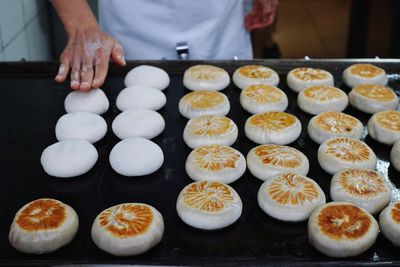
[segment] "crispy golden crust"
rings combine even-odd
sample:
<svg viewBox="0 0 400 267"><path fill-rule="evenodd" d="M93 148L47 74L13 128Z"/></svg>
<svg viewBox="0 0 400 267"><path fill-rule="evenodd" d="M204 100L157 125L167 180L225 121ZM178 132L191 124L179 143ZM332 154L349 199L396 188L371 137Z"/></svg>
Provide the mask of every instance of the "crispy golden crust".
<svg viewBox="0 0 400 267"><path fill-rule="evenodd" d="M235 201L234 195L231 189L227 186L223 184L216 182L200 181L202 182L196 182L189 186L183 193L183 200L186 205L190 207L204 212L211 213L219 212L225 209L230 203Z"/></svg>
<svg viewBox="0 0 400 267"><path fill-rule="evenodd" d="M243 90L243 94L247 97L251 99L255 102L259 104L273 103L280 102L284 99L284 94L278 89L274 86L267 85L263 84L258 84L256 85L252 85L248 87Z"/></svg>
<svg viewBox="0 0 400 267"><path fill-rule="evenodd" d="M345 97L347 96L344 92L337 88L324 85L319 85L317 86L312 86L307 88L302 92L304 96L308 98L319 102L324 102L322 103L328 102Z"/></svg>
<svg viewBox="0 0 400 267"><path fill-rule="evenodd" d="M287 168L296 168L300 166L300 165L304 163L303 157L299 151L291 147L272 144L264 145L259 146L255 149L255 153L261 160L263 164L273 166Z"/></svg>
<svg viewBox="0 0 400 267"><path fill-rule="evenodd" d="M289 173L285 173L278 178L271 182L267 188L267 193L270 198L278 203L282 205L296 206L300 206L305 204L314 202L319 197L319 193L314 183L309 179L303 176L295 174Z"/></svg>
<svg viewBox="0 0 400 267"><path fill-rule="evenodd" d="M356 206L347 204L338 204L334 205L330 205L323 208L320 211L317 218L317 223L322 233L332 239L337 240L353 240L358 239L364 236L369 230L371 226L371 218L362 210Z"/></svg>
<svg viewBox="0 0 400 267"><path fill-rule="evenodd" d="M351 74L366 78L373 78L377 76L382 75L384 72L384 70L378 67L371 64L355 64L350 67L350 72Z"/></svg>
<svg viewBox="0 0 400 267"><path fill-rule="evenodd" d="M317 116L315 121L318 127L328 132L334 132L332 133L342 134L349 133L353 132L354 128L358 126L360 123L357 119L352 116L340 112L336 112L332 111L333 112L325 112L318 115Z"/></svg>
<svg viewBox="0 0 400 267"><path fill-rule="evenodd" d="M223 94L218 92L212 91L196 91L186 94L182 99L182 101L188 104L194 109L208 109L213 108L220 105L224 103L225 99Z"/></svg>
<svg viewBox="0 0 400 267"><path fill-rule="evenodd" d="M368 160L372 157L371 152L367 145L360 141L348 138L335 138L327 141L327 146L326 153L334 157L344 161L353 162L360 162Z"/></svg>
<svg viewBox="0 0 400 267"><path fill-rule="evenodd" d="M304 68L297 68L292 71L293 76L303 81L310 82L308 81L322 80L326 79L329 77L327 72L323 70L319 69L309 68L302 67Z"/></svg>
<svg viewBox="0 0 400 267"><path fill-rule="evenodd" d="M389 88L382 85L372 84L364 84L360 85L357 85L357 86L353 88L353 91L358 94L373 100L382 102L393 101L397 99L396 94Z"/></svg>
<svg viewBox="0 0 400 267"><path fill-rule="evenodd" d="M209 65L195 65L186 70L187 74L192 78L198 80L207 81L220 79L225 72L223 69L215 66Z"/></svg>
<svg viewBox="0 0 400 267"><path fill-rule="evenodd" d="M107 231L113 235L119 238L127 238L132 237L143 234L148 231L152 223L153 219L153 212L148 206L139 204L122 204L107 209L99 215L99 221L101 226Z"/></svg>
<svg viewBox="0 0 400 267"><path fill-rule="evenodd" d="M389 130L399 132L400 130L400 112L392 110L387 110L389 111L383 111L376 114L375 117L377 124L382 127Z"/></svg>
<svg viewBox="0 0 400 267"><path fill-rule="evenodd" d="M266 130L281 131L294 125L297 121L296 117L290 114L283 112L268 112L264 113L258 114L252 116L250 119L250 124L257 127L262 128Z"/></svg>
<svg viewBox="0 0 400 267"><path fill-rule="evenodd" d="M338 181L341 186L341 188L351 195L364 198L371 198L376 196L381 193L387 192L388 190L382 177L376 171L363 169L348 169L342 172L341 171Z"/></svg>
<svg viewBox="0 0 400 267"><path fill-rule="evenodd" d="M237 167L237 164L240 158L240 154L232 148L227 146L215 145L208 145L206 146L202 146L195 149L193 153L194 158L198 166L203 169L214 172L221 171L225 169L233 169Z"/></svg>
<svg viewBox="0 0 400 267"><path fill-rule="evenodd" d="M392 211L391 213L392 217L395 222L400 224L400 203L398 203L394 205L391 211Z"/></svg>
<svg viewBox="0 0 400 267"><path fill-rule="evenodd" d="M269 69L265 67L258 65L246 65L248 66L241 67L239 70L240 73L244 76L249 78L258 79L267 79L271 78L272 74L272 71Z"/></svg>
<svg viewBox="0 0 400 267"><path fill-rule="evenodd" d="M205 137L218 136L223 135L229 133L233 131L235 127L233 121L226 117L210 115L203 115L205 116L200 116L192 119L188 125L188 130L194 135Z"/></svg>
<svg viewBox="0 0 400 267"><path fill-rule="evenodd" d="M60 202L52 199L38 199L28 204L22 211L16 220L17 225L26 231L30 232L51 230L59 228L63 224L66 219L66 209L64 205Z"/></svg>

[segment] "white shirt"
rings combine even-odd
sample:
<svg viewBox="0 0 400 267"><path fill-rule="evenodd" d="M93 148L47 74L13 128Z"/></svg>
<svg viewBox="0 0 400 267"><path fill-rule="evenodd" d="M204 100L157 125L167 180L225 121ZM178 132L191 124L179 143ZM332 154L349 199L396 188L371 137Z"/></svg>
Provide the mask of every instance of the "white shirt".
<svg viewBox="0 0 400 267"><path fill-rule="evenodd" d="M249 33L244 26L244 0L99 0L99 12L100 24L103 30L119 40L124 46L127 59L177 59L176 46L178 42L188 42L190 59L232 59L236 57L240 59L252 59L252 51Z"/></svg>

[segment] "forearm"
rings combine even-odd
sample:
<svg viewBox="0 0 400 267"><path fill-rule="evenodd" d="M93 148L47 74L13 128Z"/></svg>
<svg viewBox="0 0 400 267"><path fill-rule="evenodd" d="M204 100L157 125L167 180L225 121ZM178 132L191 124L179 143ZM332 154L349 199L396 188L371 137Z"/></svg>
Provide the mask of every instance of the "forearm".
<svg viewBox="0 0 400 267"><path fill-rule="evenodd" d="M51 0L52 3L63 24L68 36L70 37L76 33L76 31L81 29L99 31L99 26L95 17L88 5L86 0Z"/></svg>

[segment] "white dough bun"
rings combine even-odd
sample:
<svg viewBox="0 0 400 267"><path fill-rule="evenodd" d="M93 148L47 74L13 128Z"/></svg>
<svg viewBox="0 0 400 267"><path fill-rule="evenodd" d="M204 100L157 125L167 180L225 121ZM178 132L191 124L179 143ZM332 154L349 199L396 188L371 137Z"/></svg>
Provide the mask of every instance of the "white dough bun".
<svg viewBox="0 0 400 267"><path fill-rule="evenodd" d="M154 88L143 85L133 85L122 90L118 95L116 102L117 107L120 111L124 111L135 108L141 108L153 110L155 111L160 109L165 106L167 100L165 94L159 90Z"/></svg>
<svg viewBox="0 0 400 267"><path fill-rule="evenodd" d="M247 119L245 125L245 133L248 138L252 141L258 144L263 144L272 143L281 145L285 145L293 142L300 136L302 127L300 122L297 117L288 113L282 112L267 112L265 113L255 114Z"/></svg>
<svg viewBox="0 0 400 267"><path fill-rule="evenodd" d="M349 202L367 210L370 214L375 214L379 212L389 204L392 196L392 191L389 183L385 179L382 174L376 171L368 169L347 169L340 171L334 175L331 181L330 194L333 201L340 202Z"/></svg>
<svg viewBox="0 0 400 267"><path fill-rule="evenodd" d="M382 85L372 84L364 84L355 86L350 92L349 95L349 99L352 106L364 112L369 114L373 114L381 111L390 110L396 110L398 106L399 101L397 96L392 89L389 88Z"/></svg>
<svg viewBox="0 0 400 267"><path fill-rule="evenodd" d="M289 222L297 222L307 220L312 212L318 207L326 203L325 194L315 181L307 177L292 173L282 173L269 179L262 184L258 192L258 203L262 210L270 216L276 219Z"/></svg>
<svg viewBox="0 0 400 267"><path fill-rule="evenodd" d="M127 176L141 176L153 173L159 169L162 165L164 160L164 156L163 152L159 146L153 142L144 138L138 137L131 137L123 140L116 144L111 151L109 158L110 163L113 170L122 175Z"/></svg>
<svg viewBox="0 0 400 267"><path fill-rule="evenodd" d="M299 92L308 87L313 86L318 86L325 85L330 87L334 87L334 80L332 74L325 70L306 67L300 67L292 70L288 73L287 78L287 86L295 92Z"/></svg>
<svg viewBox="0 0 400 267"><path fill-rule="evenodd" d="M232 78L234 83L239 89L243 89L251 85L258 84L262 84L276 86L279 84L279 75L272 69L264 66L258 65L247 65L237 69L234 73Z"/></svg>
<svg viewBox="0 0 400 267"><path fill-rule="evenodd" d="M390 153L390 160L392 166L398 171L400 171L400 141L397 141L393 146Z"/></svg>
<svg viewBox="0 0 400 267"><path fill-rule="evenodd" d="M308 236L310 244L320 252L330 257L341 258L358 256L370 248L374 244L379 232L379 227L377 222L373 216L365 210L353 204L345 202L331 202L318 208L312 213L308 222Z"/></svg>
<svg viewBox="0 0 400 267"><path fill-rule="evenodd" d="M118 138L123 139L130 137L142 137L147 139L151 139L157 136L162 133L165 127L165 122L163 118L160 114L155 111L147 109L139 108L134 108L128 110L121 113L116 117L112 123L112 129L114 133Z"/></svg>
<svg viewBox="0 0 400 267"><path fill-rule="evenodd" d="M372 116L368 122L368 132L371 137L377 141L384 144L388 145L392 145L396 142L400 140L400 111L388 110L387 111L383 111L376 113Z"/></svg>
<svg viewBox="0 0 400 267"><path fill-rule="evenodd" d="M363 84L375 84L386 85L388 81L386 73L383 69L378 67L371 64L355 64L346 68L343 72L343 80L348 87L352 88L358 85Z"/></svg>
<svg viewBox="0 0 400 267"><path fill-rule="evenodd" d="M339 137L333 138L327 140L321 144L318 150L318 161L322 169L328 173L333 175L339 171L344 169L351 168L361 168L370 169L374 170L377 162L377 158L373 150L365 143L359 140L351 138L343 137Z"/></svg>
<svg viewBox="0 0 400 267"><path fill-rule="evenodd" d="M68 113L62 116L56 123L55 132L57 140L60 141L70 139L80 139L88 141L91 143L94 143L102 139L105 135L107 131L107 124L103 118L99 115L93 113L83 112L75 112L71 113Z"/></svg>
<svg viewBox="0 0 400 267"><path fill-rule="evenodd" d="M114 256L124 257L137 255L145 253L161 241L164 233L164 224L163 217L160 212L153 207L149 205L141 203L124 203L109 208L101 212L94 220L91 230L92 241L102 250Z"/></svg>
<svg viewBox="0 0 400 267"><path fill-rule="evenodd" d="M189 120L185 126L183 134L183 138L186 144L192 149L200 146L207 145L217 144L230 146L237 140L238 134L238 128L234 122L231 119L224 116L206 115L202 115Z"/></svg>
<svg viewBox="0 0 400 267"><path fill-rule="evenodd" d="M382 211L379 217L379 223L380 229L383 235L394 245L398 247L400 247L400 201L397 201L392 203Z"/></svg>
<svg viewBox="0 0 400 267"><path fill-rule="evenodd" d="M188 175L192 180L197 181L209 180L227 184L231 183L239 179L243 175L246 170L246 161L243 155L237 150L231 147L223 145L213 144L215 145L206 145L195 148L189 155L186 161L185 168Z"/></svg>
<svg viewBox="0 0 400 267"><path fill-rule="evenodd" d="M179 104L179 110L182 116L189 119L200 116L205 115L213 115L224 116L228 114L230 109L230 104L228 98L223 94L219 92L207 90L202 90L200 91L195 91L187 94L180 99Z"/></svg>
<svg viewBox="0 0 400 267"><path fill-rule="evenodd" d="M311 86L304 89L300 91L297 97L297 103L300 109L309 114L316 115L328 111L343 111L347 107L349 102L348 97L345 92L338 88L324 85L318 86Z"/></svg>
<svg viewBox="0 0 400 267"><path fill-rule="evenodd" d="M241 105L244 109L250 113L254 114L267 112L272 111L285 111L288 106L288 99L285 93L277 87L263 84L254 84L256 85L251 85L242 90L240 96L240 101Z"/></svg>
<svg viewBox="0 0 400 267"><path fill-rule="evenodd" d="M86 92L80 91L73 91L68 94L64 102L64 106L67 113L76 112L88 112L97 114L102 115L108 110L109 106L109 102L107 97L104 92L100 89L92 89Z"/></svg>
<svg viewBox="0 0 400 267"><path fill-rule="evenodd" d="M194 91L201 90L214 90L219 91L225 89L229 85L230 81L230 77L228 73L222 68L210 65L196 65L189 68L184 72L183 81L183 85L190 90Z"/></svg>
<svg viewBox="0 0 400 267"><path fill-rule="evenodd" d="M228 185L213 181L199 181L187 185L180 193L178 197L176 207L178 215L185 223L195 228L206 230L217 230L229 226L238 220L242 212L242 202L236 191Z"/></svg>
<svg viewBox="0 0 400 267"><path fill-rule="evenodd" d="M125 78L124 83L127 88L134 85L142 85L151 87L160 90L164 90L169 86L170 82L170 78L167 72L160 68L152 66L146 65L141 65L134 68L128 72Z"/></svg>
<svg viewBox="0 0 400 267"><path fill-rule="evenodd" d="M255 147L248 152L247 157L247 166L252 175L261 180L265 181L280 174L288 172L294 173L305 176L308 174L309 168L309 162L307 157L303 153L296 149L288 146L277 145L273 144L266 144Z"/></svg>
<svg viewBox="0 0 400 267"><path fill-rule="evenodd" d="M85 140L64 140L48 146L43 152L40 159L42 166L46 173L54 177L65 178L73 177L81 175L89 171L95 164L98 158L98 153L95 147L89 142Z"/></svg>
<svg viewBox="0 0 400 267"><path fill-rule="evenodd" d="M55 251L71 242L77 233L79 226L79 219L74 209L58 200L47 198L41 198L28 203L21 208L16 214L10 228L9 237L10 244L16 249L21 252L31 254L46 254Z"/></svg>
<svg viewBox="0 0 400 267"><path fill-rule="evenodd" d="M335 137L348 137L356 139L361 139L364 132L364 128L362 123L356 118L350 115L344 113L333 111L321 113L313 117L309 122L307 129L309 135L312 140L317 143L320 144L329 139Z"/></svg>

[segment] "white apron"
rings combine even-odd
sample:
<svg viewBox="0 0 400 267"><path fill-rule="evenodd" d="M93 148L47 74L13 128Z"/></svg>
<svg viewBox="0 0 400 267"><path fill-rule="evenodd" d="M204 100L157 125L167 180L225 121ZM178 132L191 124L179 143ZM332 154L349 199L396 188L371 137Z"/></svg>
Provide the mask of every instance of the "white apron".
<svg viewBox="0 0 400 267"><path fill-rule="evenodd" d="M232 59L236 57L240 59L252 59L252 51L250 37L244 26L244 5L243 0L99 0L99 14L100 24L103 30L118 39L124 46L127 59L177 59L176 46L177 42L188 42L190 59Z"/></svg>

